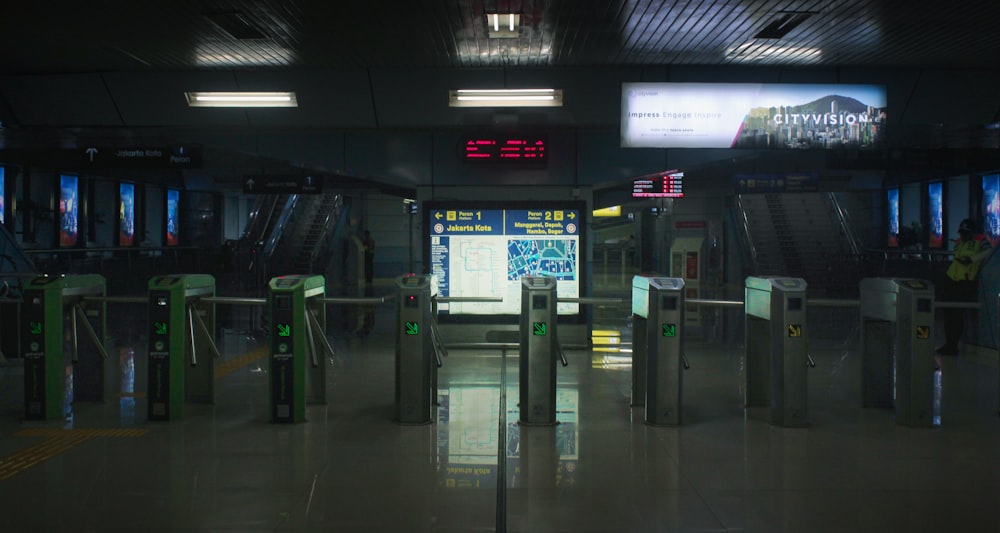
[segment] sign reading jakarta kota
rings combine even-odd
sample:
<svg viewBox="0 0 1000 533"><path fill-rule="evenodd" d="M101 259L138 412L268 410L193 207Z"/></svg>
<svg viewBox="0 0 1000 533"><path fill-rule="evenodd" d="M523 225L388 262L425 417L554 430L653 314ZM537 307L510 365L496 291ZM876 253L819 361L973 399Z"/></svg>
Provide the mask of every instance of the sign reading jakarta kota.
<svg viewBox="0 0 1000 533"><path fill-rule="evenodd" d="M884 86L863 85L665 83L622 83L621 147L823 149L847 148L854 149L878 148L885 143L886 93Z"/></svg>

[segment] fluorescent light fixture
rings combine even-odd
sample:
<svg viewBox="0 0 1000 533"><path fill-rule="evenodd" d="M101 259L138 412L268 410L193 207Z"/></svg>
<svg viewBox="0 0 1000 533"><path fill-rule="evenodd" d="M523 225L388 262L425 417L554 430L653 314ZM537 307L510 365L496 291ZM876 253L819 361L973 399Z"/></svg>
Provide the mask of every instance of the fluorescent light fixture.
<svg viewBox="0 0 1000 533"><path fill-rule="evenodd" d="M190 107L297 107L297 100L294 92L185 92L187 102Z"/></svg>
<svg viewBox="0 0 1000 533"><path fill-rule="evenodd" d="M563 91L559 89L460 89L449 91L449 107L561 107L563 103Z"/></svg>
<svg viewBox="0 0 1000 533"><path fill-rule="evenodd" d="M520 14L512 13L487 13L486 17L488 38L516 38L520 37L520 24L521 18Z"/></svg>

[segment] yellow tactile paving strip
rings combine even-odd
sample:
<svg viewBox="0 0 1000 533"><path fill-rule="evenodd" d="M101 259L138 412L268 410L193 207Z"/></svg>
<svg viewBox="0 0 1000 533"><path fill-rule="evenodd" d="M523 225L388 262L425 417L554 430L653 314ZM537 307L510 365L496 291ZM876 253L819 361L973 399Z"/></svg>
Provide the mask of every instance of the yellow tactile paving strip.
<svg viewBox="0 0 1000 533"><path fill-rule="evenodd" d="M30 437L48 437L47 439L5 458L0 459L0 481L4 480L47 460L83 442L96 437L138 437L146 434L149 429L91 429L69 430L36 428L19 431L15 436Z"/></svg>
<svg viewBox="0 0 1000 533"><path fill-rule="evenodd" d="M267 356L268 352L268 346L264 345L234 358L223 361L215 366L215 379L218 380L254 362Z"/></svg>
<svg viewBox="0 0 1000 533"><path fill-rule="evenodd" d="M38 428L32 428L19 431L15 435L21 437L48 437L45 441L36 444L0 460L0 481L15 475L57 455L87 440L97 437L140 437L147 433L149 429L76 429L70 430ZM215 380L220 379L268 355L268 346L262 346L234 358L227 360L215 366ZM135 397L146 396L141 393L121 393L118 397Z"/></svg>

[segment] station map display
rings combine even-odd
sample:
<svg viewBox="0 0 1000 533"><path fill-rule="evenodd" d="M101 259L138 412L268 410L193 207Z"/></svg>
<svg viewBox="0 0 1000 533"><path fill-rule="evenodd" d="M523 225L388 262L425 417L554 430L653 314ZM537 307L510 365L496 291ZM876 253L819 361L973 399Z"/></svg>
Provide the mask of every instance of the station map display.
<svg viewBox="0 0 1000 533"><path fill-rule="evenodd" d="M567 209L429 209L429 221L431 274L438 278L439 297L503 297L503 303L442 303L437 307L441 314L520 315L521 277L538 276L554 277L557 281L557 295L567 298L580 296L580 211ZM560 303L557 310L561 314L579 314L579 305L574 303Z"/></svg>

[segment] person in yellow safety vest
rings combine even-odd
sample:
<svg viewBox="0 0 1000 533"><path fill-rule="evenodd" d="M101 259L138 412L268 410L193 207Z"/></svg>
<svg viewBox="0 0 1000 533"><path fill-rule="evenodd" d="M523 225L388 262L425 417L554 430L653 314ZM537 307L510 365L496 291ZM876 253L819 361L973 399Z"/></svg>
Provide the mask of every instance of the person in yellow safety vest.
<svg viewBox="0 0 1000 533"><path fill-rule="evenodd" d="M953 259L946 272L946 279L943 293L948 301L967 302L975 302L978 298L978 277L981 266L986 258L993 252L989 239L983 233L976 233L975 223L970 219L963 219L959 227L959 238L954 241ZM957 355L959 342L962 336L965 318L965 309L957 308L945 308L944 314L945 344L937 349L937 353L943 355Z"/></svg>

